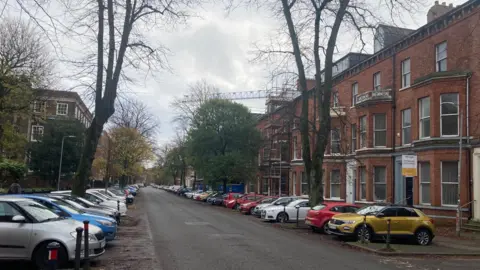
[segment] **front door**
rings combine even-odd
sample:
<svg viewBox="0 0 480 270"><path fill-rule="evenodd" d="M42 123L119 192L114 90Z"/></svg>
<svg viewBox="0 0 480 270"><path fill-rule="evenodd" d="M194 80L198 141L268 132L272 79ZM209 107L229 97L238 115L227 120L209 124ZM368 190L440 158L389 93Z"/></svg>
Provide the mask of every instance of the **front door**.
<svg viewBox="0 0 480 270"><path fill-rule="evenodd" d="M347 170L349 170L347 178L346 189L346 202L349 203L354 203L356 199L355 197L356 177L356 169L351 168L353 169L348 168Z"/></svg>
<svg viewBox="0 0 480 270"><path fill-rule="evenodd" d="M405 180L406 186L405 184L406 189L405 194L405 204L409 206L413 206L413 177L406 177Z"/></svg>
<svg viewBox="0 0 480 270"><path fill-rule="evenodd" d="M30 240L32 228L32 224L28 222L16 222L12 221L12 217L22 214L9 204L5 202L0 202L0 258L11 259L23 259L28 258L27 252L29 249Z"/></svg>

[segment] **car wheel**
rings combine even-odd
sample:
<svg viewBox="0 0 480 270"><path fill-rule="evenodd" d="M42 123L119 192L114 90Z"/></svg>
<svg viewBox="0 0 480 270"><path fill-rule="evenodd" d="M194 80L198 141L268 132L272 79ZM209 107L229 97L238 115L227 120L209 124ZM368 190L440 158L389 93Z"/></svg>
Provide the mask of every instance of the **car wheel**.
<svg viewBox="0 0 480 270"><path fill-rule="evenodd" d="M329 234L329 229L328 225L329 221L328 219L324 224L322 228L322 232L325 234Z"/></svg>
<svg viewBox="0 0 480 270"><path fill-rule="evenodd" d="M432 240L432 237L430 231L426 229L420 229L416 231L415 236L415 237L417 244L424 246L426 246L430 244Z"/></svg>
<svg viewBox="0 0 480 270"><path fill-rule="evenodd" d="M277 222L284 223L288 222L289 218L287 214L283 212L281 214L280 212L277 216Z"/></svg>
<svg viewBox="0 0 480 270"><path fill-rule="evenodd" d="M362 241L362 239L369 242L371 241L373 234L372 230L367 226L366 228L362 225L361 225L355 230L355 234L356 236L358 241Z"/></svg>
<svg viewBox="0 0 480 270"><path fill-rule="evenodd" d="M254 207L251 207L249 213L251 214L249 215L254 215Z"/></svg>
<svg viewBox="0 0 480 270"><path fill-rule="evenodd" d="M50 243L55 241L50 241L42 243L40 246L39 245L36 249L32 257L33 257L32 260L37 268L37 269L44 270L50 269L50 267L48 257L48 251L47 247ZM63 266L68 262L68 258L67 253L63 245L60 245L60 247L58 251L58 262L57 266Z"/></svg>

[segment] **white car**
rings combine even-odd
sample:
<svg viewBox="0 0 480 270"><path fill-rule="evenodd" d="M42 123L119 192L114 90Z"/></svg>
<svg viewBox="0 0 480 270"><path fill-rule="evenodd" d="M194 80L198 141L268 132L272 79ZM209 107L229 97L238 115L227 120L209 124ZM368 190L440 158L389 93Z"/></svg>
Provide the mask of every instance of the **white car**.
<svg viewBox="0 0 480 270"><path fill-rule="evenodd" d="M270 203L267 203L259 204L254 208L253 213L255 216L260 217L261 215L261 211L266 207L273 205L282 205L282 206L287 204L294 200L300 199L300 197L295 196L292 196L288 197L281 197Z"/></svg>
<svg viewBox="0 0 480 270"><path fill-rule="evenodd" d="M86 191L85 195L85 199L86 199L91 202L99 205L108 207L117 210L118 208L117 201L107 197L104 195L98 192L93 191L89 189L89 190ZM126 204L122 202L119 203L120 207L119 213L120 211L121 216L126 216L127 210ZM54 191L50 193L54 194L71 194L71 190L68 190L64 191Z"/></svg>
<svg viewBox="0 0 480 270"><path fill-rule="evenodd" d="M308 210L310 210L309 200L303 199L299 199L291 202L284 206L282 205L273 205L265 207L261 212L261 218L264 220L281 222L283 223L291 221L301 220L301 221L305 220Z"/></svg>
<svg viewBox="0 0 480 270"><path fill-rule="evenodd" d="M199 190L196 191L185 193L185 195L187 198L194 199L196 195L203 193L203 191Z"/></svg>
<svg viewBox="0 0 480 270"><path fill-rule="evenodd" d="M49 269L47 257L48 255L47 245L52 242L60 243L61 247L58 253L58 258L61 265L67 262L75 260L76 236L76 228L81 227L85 227L83 223L72 219L59 216L44 206L28 198L0 196L0 261L5 260L23 260L32 261L37 267L37 269ZM105 252L105 237L100 227L89 224L89 256L92 258L100 256ZM80 254L83 258L83 249Z"/></svg>
<svg viewBox="0 0 480 270"><path fill-rule="evenodd" d="M102 194L102 195L106 195L107 197L112 199L113 200L120 200L122 202L126 203L126 197L124 196L120 196L107 189L108 190L102 189L88 189L90 190L98 192ZM129 196L133 197L133 196L129 194Z"/></svg>

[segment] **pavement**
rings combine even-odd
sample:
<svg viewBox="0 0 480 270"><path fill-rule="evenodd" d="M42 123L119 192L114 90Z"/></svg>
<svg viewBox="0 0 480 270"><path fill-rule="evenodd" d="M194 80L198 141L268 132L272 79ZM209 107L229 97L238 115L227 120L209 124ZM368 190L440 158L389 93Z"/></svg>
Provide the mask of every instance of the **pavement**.
<svg viewBox="0 0 480 270"><path fill-rule="evenodd" d="M438 259L429 257L425 258L386 257L345 247L342 242L334 240L329 236L284 229L262 222L252 216L244 216L231 210L185 199L151 187L142 189L138 204L145 210L155 251L155 269L164 270L197 270L208 269L237 270L252 269L273 270L308 269L365 270L411 269L426 270L461 269L480 269L480 260L458 258Z"/></svg>

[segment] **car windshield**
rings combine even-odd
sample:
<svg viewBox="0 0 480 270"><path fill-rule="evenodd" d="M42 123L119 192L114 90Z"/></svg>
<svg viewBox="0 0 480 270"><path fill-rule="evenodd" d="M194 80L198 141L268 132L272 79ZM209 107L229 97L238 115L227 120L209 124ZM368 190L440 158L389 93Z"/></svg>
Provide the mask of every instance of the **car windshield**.
<svg viewBox="0 0 480 270"><path fill-rule="evenodd" d="M20 201L16 203L20 207L26 212L29 214L39 222L44 222L58 220L62 218L44 206L36 202L32 201Z"/></svg>
<svg viewBox="0 0 480 270"><path fill-rule="evenodd" d="M312 210L321 210L325 208L327 206L323 204L319 204L321 205L317 205L312 208Z"/></svg>
<svg viewBox="0 0 480 270"><path fill-rule="evenodd" d="M75 201L81 202L88 206L94 206L96 205L91 202L83 198L79 197L74 197Z"/></svg>
<svg viewBox="0 0 480 270"><path fill-rule="evenodd" d="M279 205L287 202L292 199L288 198L281 198L283 199L279 199L274 202L273 205Z"/></svg>
<svg viewBox="0 0 480 270"><path fill-rule="evenodd" d="M257 202L262 203L269 203L273 201L274 200L276 200L276 198L265 198L260 200Z"/></svg>
<svg viewBox="0 0 480 270"><path fill-rule="evenodd" d="M109 189L107 190L114 194L119 196L123 196L124 194L121 190L113 189Z"/></svg>
<svg viewBox="0 0 480 270"><path fill-rule="evenodd" d="M61 200L53 199L52 198L52 203L54 203L60 206L67 211L74 214L80 214L84 213L83 211L79 209L74 206L73 206L68 203Z"/></svg>
<svg viewBox="0 0 480 270"><path fill-rule="evenodd" d="M373 215L377 213L386 207L384 206L372 205L374 206L366 206L358 210L356 213L360 215Z"/></svg>
<svg viewBox="0 0 480 270"><path fill-rule="evenodd" d="M85 208L80 204L76 202L71 200L65 199L65 203L66 202L77 209L83 212L86 212L82 209Z"/></svg>
<svg viewBox="0 0 480 270"><path fill-rule="evenodd" d="M94 192L93 196L94 195L101 198L105 200L110 200L107 196L99 192Z"/></svg>

